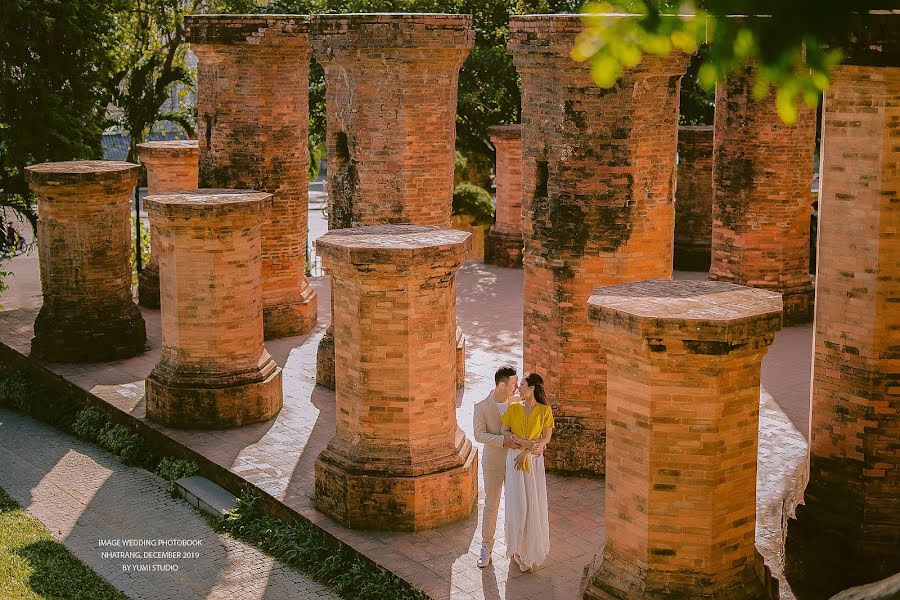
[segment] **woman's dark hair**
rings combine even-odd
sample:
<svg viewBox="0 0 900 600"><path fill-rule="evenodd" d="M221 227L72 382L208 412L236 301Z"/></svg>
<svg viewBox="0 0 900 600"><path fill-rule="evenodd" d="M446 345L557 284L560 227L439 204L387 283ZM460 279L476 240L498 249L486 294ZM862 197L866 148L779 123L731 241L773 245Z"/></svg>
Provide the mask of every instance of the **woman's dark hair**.
<svg viewBox="0 0 900 600"><path fill-rule="evenodd" d="M499 385L507 380L511 377L516 377L516 370L512 366L506 365L498 369L495 374L495 385Z"/></svg>
<svg viewBox="0 0 900 600"><path fill-rule="evenodd" d="M547 404L545 396L543 377L535 373L530 373L525 379L527 384L534 389L534 395L536 402L543 405Z"/></svg>

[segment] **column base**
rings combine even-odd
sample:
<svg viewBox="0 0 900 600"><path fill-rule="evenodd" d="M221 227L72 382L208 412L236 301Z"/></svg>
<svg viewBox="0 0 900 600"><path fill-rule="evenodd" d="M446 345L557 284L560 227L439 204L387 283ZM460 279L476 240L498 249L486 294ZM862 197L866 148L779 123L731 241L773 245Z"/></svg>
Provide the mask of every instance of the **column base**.
<svg viewBox="0 0 900 600"><path fill-rule="evenodd" d="M704 272L708 272L711 264L711 246L709 242L702 244L681 242L675 241L674 248L674 268L678 270Z"/></svg>
<svg viewBox="0 0 900 600"><path fill-rule="evenodd" d="M465 387L465 354L466 356L465 350L466 338L461 329L457 326L456 333L456 373L457 379L456 388L461 389Z"/></svg>
<svg viewBox="0 0 900 600"><path fill-rule="evenodd" d="M625 600L690 598L714 600L779 600L778 582L757 551L755 561L725 581L717 581L715 576L688 572L674 572L669 569L656 571L639 567L606 548L602 548L588 567L582 581L580 598L587 600Z"/></svg>
<svg viewBox="0 0 900 600"><path fill-rule="evenodd" d="M160 283L158 265L151 262L138 275L138 301L140 306L156 309L160 309Z"/></svg>
<svg viewBox="0 0 900 600"><path fill-rule="evenodd" d="M547 446L544 453L546 469L556 473L575 475L601 476L605 474L606 442L606 432L595 428L595 426L588 427L580 418L554 415L555 424L552 443Z"/></svg>
<svg viewBox="0 0 900 600"><path fill-rule="evenodd" d="M485 238L484 263L510 268L523 268L523 237L521 233L498 231L492 226Z"/></svg>
<svg viewBox="0 0 900 600"><path fill-rule="evenodd" d="M329 326L324 335L320 340L317 352L316 373L316 383L332 390L336 390L335 375L335 342L333 334L333 326Z"/></svg>
<svg viewBox="0 0 900 600"><path fill-rule="evenodd" d="M298 295L290 298L279 298L274 303L264 306L263 314L265 339L273 339L307 334L314 328L317 322L317 292L307 284L305 290Z"/></svg>
<svg viewBox="0 0 900 600"><path fill-rule="evenodd" d="M99 362L127 358L142 354L147 348L145 323L139 308L130 300L116 311L105 308L75 307L76 312L54 310L46 305L42 306L34 324L34 335L31 345L31 356L47 362Z"/></svg>
<svg viewBox="0 0 900 600"><path fill-rule="evenodd" d="M394 467L369 464L358 466L329 447L318 456L315 463L315 502L318 509L349 528L400 531L418 531L432 528L468 517L477 504L478 486L478 468L477 451L464 436L463 442L456 455L450 457L451 467L442 466L438 471L414 475L391 473Z"/></svg>
<svg viewBox="0 0 900 600"><path fill-rule="evenodd" d="M177 375L169 377L159 372L159 366L146 378L146 413L148 417L168 427L191 429L226 429L266 421L276 416L282 407L282 369L271 359L260 368L259 380L241 384L216 387L220 376L210 375L210 386L202 386L196 378L186 381L180 381ZM240 381L247 381L248 377L242 376Z"/></svg>

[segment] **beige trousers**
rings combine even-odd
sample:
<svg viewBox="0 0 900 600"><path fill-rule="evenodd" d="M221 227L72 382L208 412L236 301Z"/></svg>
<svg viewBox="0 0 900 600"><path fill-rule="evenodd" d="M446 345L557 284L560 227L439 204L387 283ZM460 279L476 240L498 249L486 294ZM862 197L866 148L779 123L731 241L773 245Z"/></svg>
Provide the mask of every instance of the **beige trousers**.
<svg viewBox="0 0 900 600"><path fill-rule="evenodd" d="M505 470L483 471L483 477L485 493L485 501L482 519L482 543L492 549L493 548L501 494L504 485L505 475Z"/></svg>

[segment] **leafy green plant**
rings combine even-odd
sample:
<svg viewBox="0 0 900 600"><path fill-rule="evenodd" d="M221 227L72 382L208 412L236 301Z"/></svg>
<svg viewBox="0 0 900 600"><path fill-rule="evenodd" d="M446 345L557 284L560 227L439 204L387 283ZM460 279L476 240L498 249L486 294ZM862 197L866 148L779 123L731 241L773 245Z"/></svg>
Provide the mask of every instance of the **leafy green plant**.
<svg viewBox="0 0 900 600"><path fill-rule="evenodd" d="M474 217L477 223L487 225L493 224L494 214L494 207L490 193L478 186L468 183L463 183L455 187L453 198L453 215L466 215Z"/></svg>
<svg viewBox="0 0 900 600"><path fill-rule="evenodd" d="M0 373L0 407L15 409L27 412L31 405L31 396L33 392L33 388L28 380L20 372L7 372Z"/></svg>
<svg viewBox="0 0 900 600"><path fill-rule="evenodd" d="M134 466L147 467L155 463L155 455L141 436L125 427L111 422L95 408L90 407L78 411L72 426L72 432L79 437L87 441L95 443L118 456L123 463Z"/></svg>
<svg viewBox="0 0 900 600"><path fill-rule="evenodd" d="M170 494L174 495L176 490L175 482L180 479L196 475L199 469L197 463L193 461L168 457L164 457L160 461L156 469L157 474L168 482L168 490Z"/></svg>

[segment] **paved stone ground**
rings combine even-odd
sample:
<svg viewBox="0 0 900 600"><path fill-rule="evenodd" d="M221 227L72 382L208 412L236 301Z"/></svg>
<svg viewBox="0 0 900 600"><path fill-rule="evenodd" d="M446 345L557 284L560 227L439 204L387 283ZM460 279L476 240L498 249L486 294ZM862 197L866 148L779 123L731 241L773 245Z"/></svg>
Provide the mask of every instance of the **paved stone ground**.
<svg viewBox="0 0 900 600"><path fill-rule="evenodd" d="M327 589L245 543L217 534L200 514L184 501L170 498L162 479L144 470L125 466L107 452L17 413L0 409L0 483L5 491L30 514L37 518L76 556L127 596L135 600L195 600L200 598L237 600L318 599L339 597ZM186 548L101 548L98 540L133 539L142 540L177 539L202 540L202 546ZM198 551L197 559L127 559L102 557L101 551ZM178 572L123 572L123 565L178 565Z"/></svg>
<svg viewBox="0 0 900 600"><path fill-rule="evenodd" d="M316 346L328 322L329 293L327 277L311 280L319 293L320 325L307 336L271 341L266 346L284 370L285 407L274 421L222 432L177 431L153 426L245 479L403 578L423 588L434 598L564 599L576 597L583 570L603 541L603 480L548 476L552 550L547 564L534 574L521 575L503 556L505 548L501 525L492 566L480 571L475 564L480 543L480 510L464 520L435 530L413 534L347 530L315 510L312 500L314 459L334 433L334 393L314 384ZM781 332L763 364L757 542L773 572L782 578L782 599L794 598L782 577L783 518L790 513L804 484L806 444L804 437L808 399L811 326L801 326ZM458 274L458 322L468 336L466 389L457 399L459 424L472 437L472 407L491 390L493 371L505 361L521 367L522 303L522 272L470 262ZM56 372L138 419L144 419L143 379L159 357L160 340L159 311L144 310L151 350L137 358L100 364L50 365ZM37 306L0 313L0 342L27 355ZM679 274L679 278L703 278L702 274ZM35 298L19 290L21 296Z"/></svg>

